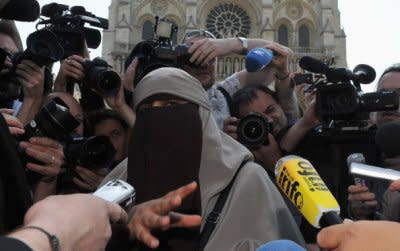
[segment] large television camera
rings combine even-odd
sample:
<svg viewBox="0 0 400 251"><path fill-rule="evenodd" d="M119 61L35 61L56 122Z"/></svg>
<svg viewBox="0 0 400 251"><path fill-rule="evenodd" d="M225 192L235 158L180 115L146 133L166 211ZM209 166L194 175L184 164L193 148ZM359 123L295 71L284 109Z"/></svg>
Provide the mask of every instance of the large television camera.
<svg viewBox="0 0 400 251"><path fill-rule="evenodd" d="M310 57L306 56L301 58L299 63L302 68L310 72L324 74L326 78L319 81L316 86L317 90L316 95L316 114L321 118L325 125L341 129L348 127L355 127L360 128L366 126L369 118L369 112L380 111L394 110L398 108L398 95L393 91L382 91L367 93L364 94L361 90L361 84L367 84L373 82L376 76L375 70L371 66L363 64L357 65L353 71L345 68L332 68L320 61Z"/></svg>
<svg viewBox="0 0 400 251"><path fill-rule="evenodd" d="M177 28L173 23L160 19L157 15L155 18L154 32L154 36L153 40L148 40L138 43L131 53L131 56L138 57L139 63L136 69L136 75L134 81L135 86L146 74L156 69L163 67L171 67L182 68L186 64L193 66L189 61L190 55L188 52L188 46L184 44L174 44L173 39L174 34L177 32Z"/></svg>
<svg viewBox="0 0 400 251"><path fill-rule="evenodd" d="M45 27L55 33L59 39L61 44L64 49L64 53L63 58L76 54L77 55L83 55L85 42L86 41L88 48L96 48L100 45L101 39L101 35L100 30L86 27L85 24L104 29L108 29L108 20L97 16L85 10L85 8L81 6L74 6L69 9L69 6L56 3L52 3L43 6L41 10L41 15L49 19L42 18L40 22L38 22L37 26L41 25L45 25Z"/></svg>

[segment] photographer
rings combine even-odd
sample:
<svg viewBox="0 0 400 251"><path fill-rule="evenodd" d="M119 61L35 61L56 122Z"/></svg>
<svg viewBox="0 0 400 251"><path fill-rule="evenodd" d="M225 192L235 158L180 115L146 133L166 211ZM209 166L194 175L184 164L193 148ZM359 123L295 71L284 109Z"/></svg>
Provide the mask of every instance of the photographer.
<svg viewBox="0 0 400 251"><path fill-rule="evenodd" d="M31 60L23 60L16 66L15 73L16 80L22 85L23 99L22 105L19 101L16 101L12 104L13 100L7 97L8 93L1 93L3 107L5 104L13 105L7 108L13 108L14 106L18 118L24 125L28 123L40 109L41 104L44 91L44 68L39 66ZM7 75L14 66L10 57L14 57L18 53L23 51L19 34L13 21L1 20L0 23L0 48L9 53L4 64L5 68L0 72L1 76L0 81L2 85L6 85L8 81L10 81Z"/></svg>
<svg viewBox="0 0 400 251"><path fill-rule="evenodd" d="M196 64L200 65L200 67L193 67L189 65L184 66L184 70L189 73L200 81L208 92L213 109L213 114L221 130L223 126L223 120L227 118L230 114L228 101L237 90L251 83L258 83L266 86L275 81L275 88L282 103L285 111L291 118L297 118L299 114L297 103L289 77L288 64L288 59L294 54L290 49L277 43L272 42L260 39L230 38L222 39L216 39L210 32L202 30L194 30L186 33L183 42L189 46L189 52L191 55L190 62ZM221 57L231 53L242 54L246 54L251 48L262 47L271 49L276 55L273 58L271 63L259 72L253 73L249 73L245 69L230 76L217 85L215 85L215 74L217 57ZM225 91L223 92L217 88L221 88ZM229 98L224 96L229 94Z"/></svg>
<svg viewBox="0 0 400 251"><path fill-rule="evenodd" d="M248 114L256 112L265 116L272 129L266 136L268 139L268 144L263 143L257 148L251 149L258 163L264 167L268 171L273 175L276 161L286 153L294 150L297 145L309 130L310 130L319 123L314 114L312 105L307 110L305 115L288 128L289 123L276 94L263 85L249 85L235 93L232 100L233 106L233 114L239 118L243 118ZM237 118L231 117L224 121L224 131L236 139L238 130L237 125Z"/></svg>

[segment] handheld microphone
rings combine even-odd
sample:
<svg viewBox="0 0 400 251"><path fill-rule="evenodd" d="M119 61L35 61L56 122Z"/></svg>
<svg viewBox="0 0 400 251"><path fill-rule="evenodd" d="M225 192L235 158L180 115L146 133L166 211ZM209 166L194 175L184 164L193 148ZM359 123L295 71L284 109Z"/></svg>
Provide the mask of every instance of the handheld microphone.
<svg viewBox="0 0 400 251"><path fill-rule="evenodd" d="M270 49L264 48L252 48L247 54L245 60L245 67L248 72L256 72L260 71L266 67L271 61L273 57L273 53Z"/></svg>
<svg viewBox="0 0 400 251"><path fill-rule="evenodd" d="M301 157L293 155L289 155L279 159L275 167L276 182L281 190L298 209L309 223L317 228L343 223L339 215L340 213L340 208L338 203L312 165L309 161Z"/></svg>
<svg viewBox="0 0 400 251"><path fill-rule="evenodd" d="M354 163L360 163L365 164L366 162L364 155L361 153L351 153L347 158L347 165L350 171L351 164ZM367 186L366 182L365 180L358 177L354 177L354 184L356 185Z"/></svg>
<svg viewBox="0 0 400 251"><path fill-rule="evenodd" d="M375 180L394 181L400 179L400 171L395 170L391 169L378 167L376 166L368 165L360 163L352 163L350 167L350 174L356 177Z"/></svg>
<svg viewBox="0 0 400 251"><path fill-rule="evenodd" d="M273 240L275 241L271 241L257 248L256 251L306 251L306 249L305 249L296 243L290 240Z"/></svg>
<svg viewBox="0 0 400 251"><path fill-rule="evenodd" d="M34 21L39 17L40 13L40 8L39 3L35 0L9 0L9 1L0 11L0 18L8 19L13 20L29 22Z"/></svg>

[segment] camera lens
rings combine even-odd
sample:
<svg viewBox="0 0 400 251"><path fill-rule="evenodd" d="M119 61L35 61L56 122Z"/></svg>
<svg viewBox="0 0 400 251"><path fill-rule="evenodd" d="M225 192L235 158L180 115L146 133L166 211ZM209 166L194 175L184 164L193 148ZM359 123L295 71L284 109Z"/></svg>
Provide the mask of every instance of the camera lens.
<svg viewBox="0 0 400 251"><path fill-rule="evenodd" d="M262 114L258 113L250 113L239 121L239 123L237 127L238 139L241 143L250 148L257 148L264 144L268 144L268 133L272 131L272 126Z"/></svg>
<svg viewBox="0 0 400 251"><path fill-rule="evenodd" d="M96 86L96 91L98 91L101 95L106 96L116 95L118 93L121 83L120 77L119 76L116 72L109 70L104 70L97 75Z"/></svg>

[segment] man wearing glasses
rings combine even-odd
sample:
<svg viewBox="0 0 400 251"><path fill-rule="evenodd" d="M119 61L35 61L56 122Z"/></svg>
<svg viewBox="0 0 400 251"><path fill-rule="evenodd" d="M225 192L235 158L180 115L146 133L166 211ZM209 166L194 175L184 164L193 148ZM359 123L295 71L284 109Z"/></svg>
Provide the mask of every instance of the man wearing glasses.
<svg viewBox="0 0 400 251"><path fill-rule="evenodd" d="M220 129L223 129L223 121L230 116L229 105L228 101L236 91L249 84L261 84L269 86L275 81L275 89L281 101L284 110L290 119L298 117L299 113L297 102L289 76L288 63L288 59L294 54L290 49L277 43L261 39L248 39L241 37L217 39L211 32L204 30L193 30L186 33L182 42L190 46L189 53L192 54L190 61L195 65L200 65L200 67L192 67L192 65L185 65L183 69L199 80L208 93L213 110L213 114ZM249 73L244 69L228 77L221 82L215 85L216 69L216 61L217 57L225 56L232 53L246 55L249 49L260 47L271 49L275 55L270 64L259 72L253 73Z"/></svg>

